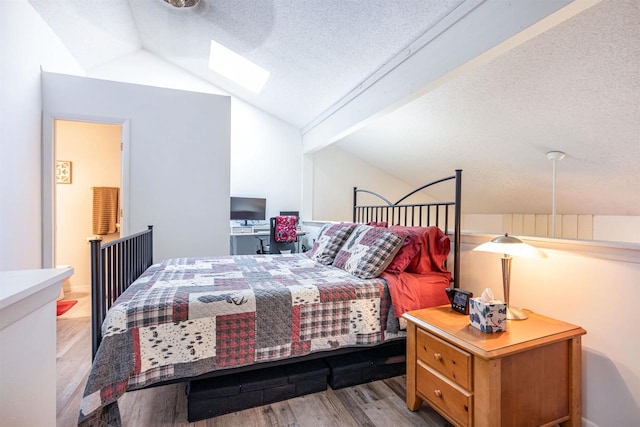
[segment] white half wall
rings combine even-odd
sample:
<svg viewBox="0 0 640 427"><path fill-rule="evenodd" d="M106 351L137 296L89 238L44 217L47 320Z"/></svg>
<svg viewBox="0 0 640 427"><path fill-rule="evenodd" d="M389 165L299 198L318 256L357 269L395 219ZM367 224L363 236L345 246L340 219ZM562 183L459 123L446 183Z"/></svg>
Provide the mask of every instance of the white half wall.
<svg viewBox="0 0 640 427"><path fill-rule="evenodd" d="M640 216L613 216L597 215L593 217L593 236L594 240L630 242L640 243Z"/></svg>
<svg viewBox="0 0 640 427"><path fill-rule="evenodd" d="M593 240L607 242L640 243L640 216L619 216L572 214L556 214L555 237L566 239ZM503 214L462 214L462 229L469 232L484 233L503 233L507 232L511 234L544 237L552 236L551 230L552 226L551 215L545 214L520 214L507 213Z"/></svg>
<svg viewBox="0 0 640 427"><path fill-rule="evenodd" d="M147 225L154 225L154 256L156 260L174 257L217 255L228 254L230 147L230 97L78 77L44 72L43 77L43 94L44 128L51 126L51 118L79 119L112 122L119 118L130 122L130 160L129 183L123 180L123 187L129 185L130 208L127 216L131 232L143 231Z"/></svg>

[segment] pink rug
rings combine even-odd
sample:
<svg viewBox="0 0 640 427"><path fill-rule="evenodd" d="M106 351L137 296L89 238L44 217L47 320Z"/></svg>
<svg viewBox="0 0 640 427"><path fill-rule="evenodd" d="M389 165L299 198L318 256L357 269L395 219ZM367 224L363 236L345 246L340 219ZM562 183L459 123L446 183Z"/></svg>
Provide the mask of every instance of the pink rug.
<svg viewBox="0 0 640 427"><path fill-rule="evenodd" d="M55 315L59 316L65 313L66 312L77 303L77 300L69 300L63 301L65 300L61 301L57 301L57 314Z"/></svg>

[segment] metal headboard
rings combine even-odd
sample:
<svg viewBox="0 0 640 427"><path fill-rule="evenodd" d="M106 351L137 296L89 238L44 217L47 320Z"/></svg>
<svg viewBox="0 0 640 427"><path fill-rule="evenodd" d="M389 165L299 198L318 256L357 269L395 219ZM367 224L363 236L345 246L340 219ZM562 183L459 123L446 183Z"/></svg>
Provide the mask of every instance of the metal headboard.
<svg viewBox="0 0 640 427"><path fill-rule="evenodd" d="M354 187L353 198L353 222L363 223L374 222L386 222L390 225L419 226L429 226L434 225L438 227L453 240L453 253L454 257L453 282L455 288L459 288L460 254L461 193L461 180L462 170L457 169L453 175L426 184L412 191L394 203L374 192ZM418 203L402 203L417 192L450 180L455 180L455 196L454 201ZM359 205L357 199L359 193L366 193L376 197L384 203L378 204ZM450 229L449 220L453 208L453 230Z"/></svg>

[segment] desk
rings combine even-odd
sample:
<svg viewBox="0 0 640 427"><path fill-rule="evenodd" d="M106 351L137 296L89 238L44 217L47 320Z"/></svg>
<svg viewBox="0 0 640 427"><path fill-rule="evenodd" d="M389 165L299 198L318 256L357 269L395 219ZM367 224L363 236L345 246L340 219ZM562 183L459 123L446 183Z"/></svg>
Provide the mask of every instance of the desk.
<svg viewBox="0 0 640 427"><path fill-rule="evenodd" d="M259 238L265 239L265 246L269 243L270 230L254 229L252 227L248 227L248 231L232 231L230 234L230 254L235 255L256 254L256 251L260 244ZM300 252L300 239L296 239L296 252ZM297 236L299 237L307 234L305 231L297 230Z"/></svg>

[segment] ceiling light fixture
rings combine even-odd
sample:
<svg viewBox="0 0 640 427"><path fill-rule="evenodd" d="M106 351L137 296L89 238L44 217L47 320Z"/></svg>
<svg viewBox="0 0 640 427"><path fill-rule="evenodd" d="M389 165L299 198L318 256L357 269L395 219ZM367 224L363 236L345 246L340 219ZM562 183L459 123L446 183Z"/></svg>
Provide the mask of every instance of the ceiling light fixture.
<svg viewBox="0 0 640 427"><path fill-rule="evenodd" d="M212 40L210 49L209 66L212 70L231 80L247 89L252 91L259 94L270 75L269 72L255 64L233 51Z"/></svg>
<svg viewBox="0 0 640 427"><path fill-rule="evenodd" d="M165 0L165 3L166 2L173 6L182 8L183 7L192 7L198 4L200 0Z"/></svg>

